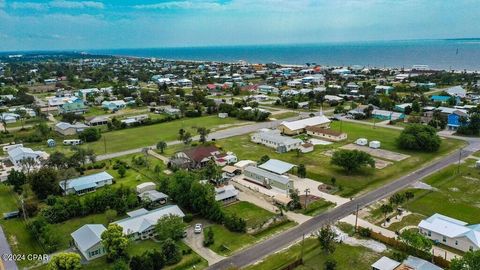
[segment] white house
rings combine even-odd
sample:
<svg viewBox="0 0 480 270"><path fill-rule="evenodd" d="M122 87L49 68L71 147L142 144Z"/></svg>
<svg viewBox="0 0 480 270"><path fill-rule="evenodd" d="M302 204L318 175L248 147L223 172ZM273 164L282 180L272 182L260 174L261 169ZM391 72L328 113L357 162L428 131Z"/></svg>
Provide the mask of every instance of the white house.
<svg viewBox="0 0 480 270"><path fill-rule="evenodd" d="M268 130L264 131L260 131L251 135L251 141L257 143L262 144L268 147L274 148L278 153L284 153L292 150L297 149L303 144L302 140L281 135L279 130Z"/></svg>
<svg viewBox="0 0 480 270"><path fill-rule="evenodd" d="M430 239L434 241L465 252L478 250L480 247L480 224L473 225L469 225L465 222L452 218L437 213L420 222L418 226L421 233Z"/></svg>
<svg viewBox="0 0 480 270"><path fill-rule="evenodd" d="M106 250L103 245L101 241L101 235L106 229L103 225L99 224L87 224L70 234L78 251L82 254L85 259L89 261L100 257L106 254Z"/></svg>
<svg viewBox="0 0 480 270"><path fill-rule="evenodd" d="M35 161L36 165L39 165L42 160L46 160L49 156L46 152L42 151L35 151L30 148L27 148L20 145L15 146L17 147L12 147L8 148L8 151L7 151L9 159L13 164L14 166L21 167L22 165L22 160L26 159L31 158Z"/></svg>
<svg viewBox="0 0 480 270"><path fill-rule="evenodd" d="M94 174L80 177L68 180L59 181L59 185L66 194L75 194L79 195L88 192L95 191L96 189L104 186L113 184L113 176L112 176L106 172L102 172Z"/></svg>
<svg viewBox="0 0 480 270"><path fill-rule="evenodd" d="M123 228L123 233L127 236L134 240L142 239L141 240L150 238L155 236L155 227L158 222L158 220L165 216L172 215L184 217L184 214L180 208L176 205L170 205L150 211L145 210L127 218L114 222L112 223L117 224Z"/></svg>
<svg viewBox="0 0 480 270"><path fill-rule="evenodd" d="M215 188L215 200L224 203L222 204L227 204L236 201L238 196L239 192L233 185L226 185L222 187Z"/></svg>

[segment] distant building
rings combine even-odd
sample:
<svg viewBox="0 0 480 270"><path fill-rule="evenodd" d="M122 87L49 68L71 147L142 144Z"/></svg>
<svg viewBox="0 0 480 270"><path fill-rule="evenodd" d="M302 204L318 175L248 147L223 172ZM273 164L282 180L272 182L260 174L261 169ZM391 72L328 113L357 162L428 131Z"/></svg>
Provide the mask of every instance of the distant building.
<svg viewBox="0 0 480 270"><path fill-rule="evenodd" d="M94 126L107 125L110 119L108 117L104 116L98 116L91 118L87 119L86 123L90 126Z"/></svg>
<svg viewBox="0 0 480 270"><path fill-rule="evenodd" d="M175 153L171 159L169 164L183 168L200 168L208 164L208 162L215 159L215 156L221 153L219 149L214 146L199 146Z"/></svg>
<svg viewBox="0 0 480 270"><path fill-rule="evenodd" d="M445 92L449 94L449 95L454 97L465 98L466 96L467 91L462 87L460 86L456 86L452 87L445 89Z"/></svg>
<svg viewBox="0 0 480 270"><path fill-rule="evenodd" d="M347 134L345 133L319 127L311 126L309 126L305 128L307 135L311 135L310 136L337 142L339 141L346 140L347 138Z"/></svg>
<svg viewBox="0 0 480 270"><path fill-rule="evenodd" d="M115 111L120 110L126 107L126 102L122 100L116 100L114 101L103 101L102 104L102 108L109 109L107 110Z"/></svg>
<svg viewBox="0 0 480 270"><path fill-rule="evenodd" d="M79 100L81 101L72 102L68 102L63 104L58 107L58 112L61 114L71 113L76 114L84 114L88 109L85 105L83 101Z"/></svg>
<svg viewBox="0 0 480 270"><path fill-rule="evenodd" d="M461 126L467 124L469 120L468 119L468 114L460 110L456 110L447 116L447 128L450 130L456 130ZM462 118L466 119L465 120L465 123L462 123Z"/></svg>
<svg viewBox="0 0 480 270"><path fill-rule="evenodd" d="M290 135L297 135L305 132L306 127L311 126L319 127L324 128L329 128L331 122L326 116L322 115L321 116L317 116L299 120L287 122L283 122L276 128L279 129L283 134Z"/></svg>
<svg viewBox="0 0 480 270"><path fill-rule="evenodd" d="M85 259L89 261L103 256L107 253L102 243L101 235L106 229L103 225L99 224L86 224L72 233L71 234L74 244L78 251L82 254Z"/></svg>
<svg viewBox="0 0 480 270"><path fill-rule="evenodd" d="M378 260L374 264L370 265L372 270L441 270L443 269L425 260L413 256L409 256L401 263L384 256Z"/></svg>
<svg viewBox="0 0 480 270"><path fill-rule="evenodd" d="M268 147L274 148L277 152L282 153L297 149L303 144L302 140L289 137L281 135L279 130L268 130L266 131L260 131L255 133L251 135L251 141L257 143L262 144Z"/></svg>
<svg viewBox="0 0 480 270"><path fill-rule="evenodd" d="M244 171L244 175L245 179L249 181L265 187L269 189L275 188L276 189L287 194L288 194L290 190L294 188L293 181L289 177L282 175L277 174L257 167L251 166L247 166Z"/></svg>
<svg viewBox="0 0 480 270"><path fill-rule="evenodd" d="M80 195L85 193L94 191L99 188L104 186L113 184L113 176L112 176L106 172L102 172L94 174L80 177L68 180L59 181L59 185L63 191L67 194L75 194Z"/></svg>
<svg viewBox="0 0 480 270"><path fill-rule="evenodd" d="M147 201L153 203L164 204L166 203L168 199L168 195L165 194L156 190L156 184L152 182L148 182L137 185L136 189L138 197L143 201Z"/></svg>
<svg viewBox="0 0 480 270"><path fill-rule="evenodd" d="M385 94L387 95L391 93L394 89L394 87L392 86L377 85L374 90L375 92L375 94Z"/></svg>
<svg viewBox="0 0 480 270"><path fill-rule="evenodd" d="M406 116L402 113L384 110L382 110L376 109L372 111L372 117L381 120L388 120L393 121L406 118L404 117Z"/></svg>
<svg viewBox="0 0 480 270"><path fill-rule="evenodd" d="M90 126L80 123L72 124L65 122L60 122L56 124L55 123L55 128L54 128L56 132L64 136L76 135L84 130Z"/></svg>
<svg viewBox="0 0 480 270"><path fill-rule="evenodd" d="M7 151L9 159L12 163L13 165L18 167L22 167L22 161L30 158L34 160L37 166L41 163L42 160L46 160L49 156L46 152L42 151L35 151L30 148L27 148L20 145L15 146L17 147L12 147L8 148L8 151Z"/></svg>

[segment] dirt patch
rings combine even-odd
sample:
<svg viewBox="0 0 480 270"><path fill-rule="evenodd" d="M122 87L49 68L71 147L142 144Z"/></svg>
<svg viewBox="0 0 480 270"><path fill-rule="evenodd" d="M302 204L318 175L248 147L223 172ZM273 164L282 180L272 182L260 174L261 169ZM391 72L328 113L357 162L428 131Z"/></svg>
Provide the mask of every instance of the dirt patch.
<svg viewBox="0 0 480 270"><path fill-rule="evenodd" d="M382 169L392 164L393 164L393 162L387 161L380 159L374 157L375 164L375 168L378 169ZM323 154L327 156L332 157L333 155L334 150L328 150L323 153Z"/></svg>
<svg viewBox="0 0 480 270"><path fill-rule="evenodd" d="M381 149L374 149L366 146L362 146L354 144L350 144L340 147L341 149L352 150L358 150L366 152L375 157L395 161L401 161L410 157L411 156L407 155L387 150Z"/></svg>
<svg viewBox="0 0 480 270"><path fill-rule="evenodd" d="M320 199L319 197L312 195L308 195L308 199L307 200L309 204ZM299 198L300 198L300 202L302 206L303 209L305 207L306 197L305 195L300 195Z"/></svg>

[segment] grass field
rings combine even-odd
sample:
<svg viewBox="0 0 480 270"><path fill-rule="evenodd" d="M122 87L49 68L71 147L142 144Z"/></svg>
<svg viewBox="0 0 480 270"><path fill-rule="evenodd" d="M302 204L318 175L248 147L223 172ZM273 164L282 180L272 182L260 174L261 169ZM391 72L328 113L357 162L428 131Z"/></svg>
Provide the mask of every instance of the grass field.
<svg viewBox="0 0 480 270"><path fill-rule="evenodd" d="M320 248L318 240L313 238L305 239L304 250L304 265L296 268L300 270L323 269L325 261L329 258L333 258L337 263L337 270L350 270L352 269L365 270L372 269L370 265L382 256L382 255L369 250L363 247L356 247L343 244L338 244L334 253L326 256ZM274 270L280 270L287 266L291 263L300 258L302 249L300 244L296 244L288 249L265 258L262 262L245 268L245 270L261 270L265 269Z"/></svg>
<svg viewBox="0 0 480 270"><path fill-rule="evenodd" d="M299 213L310 216L315 216L335 206L335 204L333 203L320 198L320 199L317 200L308 204L307 208L304 208L298 211Z"/></svg>
<svg viewBox="0 0 480 270"><path fill-rule="evenodd" d="M413 213L403 218L402 219L401 221L392 223L388 228L389 230L394 231L398 231L405 227L410 226L417 226L420 222L422 220L426 218L427 217L419 214L417 214ZM395 218L392 220L395 221Z"/></svg>
<svg viewBox="0 0 480 270"><path fill-rule="evenodd" d="M195 127L204 127L210 129L218 128L223 126L241 122L233 118L227 118L223 119L216 116L206 116L199 118L187 118L159 124L131 128L103 133L101 139L96 142L84 144L84 147L93 149L98 154L117 152L131 149L144 147L153 145L160 141L173 141L178 139L178 131L182 128L190 132L193 136L196 135ZM105 150L105 146L104 142L106 142L106 153Z"/></svg>
<svg viewBox="0 0 480 270"><path fill-rule="evenodd" d="M276 152L271 148L250 142L249 135L239 136L217 141L216 144L221 147L226 151L232 151L237 155L239 159L248 159L257 161L264 155L268 155L272 158L278 159L295 164L305 164L307 171L307 177L320 181L328 183L332 177L335 177L338 185L343 188L337 194L347 197L352 196L361 192L381 185L413 170L436 158L446 154L462 146L464 142L457 140L442 140L442 145L439 151L435 153L426 153L406 151L398 149L395 140L400 132L399 130L383 128L378 128L373 129L373 127L355 123L334 121L332 124L332 130L341 130L348 134L348 140L340 143L336 143L326 146L317 145L314 152L299 155L294 151L281 154ZM323 154L324 150L334 149L342 145L352 142L361 137L371 140L379 140L382 144L383 149L394 151L410 155L411 157L405 160L398 162L381 170L366 168L352 174L346 174L344 170L330 164L330 158Z"/></svg>
<svg viewBox="0 0 480 270"><path fill-rule="evenodd" d="M224 226L216 224L209 226L213 231L214 233L214 244L208 247L218 254L226 256L230 255L234 252L251 245L259 241L279 232L283 231L296 225L296 223L291 221L287 221L289 222L278 224L277 226L273 226L262 232L254 235L245 233L240 233L232 232L225 228Z"/></svg>
<svg viewBox="0 0 480 270"><path fill-rule="evenodd" d="M274 118L278 120L281 119L289 118L294 117L299 115L299 113L295 112L286 112L282 113L276 114L270 116L270 118Z"/></svg>
<svg viewBox="0 0 480 270"><path fill-rule="evenodd" d="M263 223L274 216L275 214L246 201L241 201L234 204L228 206L224 208L225 212L228 214L235 214L245 220L247 224L247 227L255 227Z"/></svg>
<svg viewBox="0 0 480 270"><path fill-rule="evenodd" d="M412 190L415 195L414 199L404 205L404 207L413 212L428 216L438 213L458 219L462 220L469 223L480 223L480 189L478 188L480 181L480 170L474 167L475 160L471 159L467 159L465 163L461 164L459 174L457 165L452 165L432 175L424 180L424 182L438 189L437 191L421 190Z"/></svg>

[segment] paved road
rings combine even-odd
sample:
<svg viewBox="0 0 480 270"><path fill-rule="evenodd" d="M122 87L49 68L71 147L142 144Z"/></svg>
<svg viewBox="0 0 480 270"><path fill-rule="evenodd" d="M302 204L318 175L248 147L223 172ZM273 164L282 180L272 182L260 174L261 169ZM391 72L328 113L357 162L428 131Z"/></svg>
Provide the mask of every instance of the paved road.
<svg viewBox="0 0 480 270"><path fill-rule="evenodd" d="M303 234L308 235L318 230L321 226L332 223L351 214L356 210L357 206L361 208L386 197L435 172L451 164L457 163L460 157L465 157L480 149L480 142L470 142L469 146L461 150L455 152L439 160L434 161L428 165L375 190L359 197L327 212L317 216L298 226L249 248L211 266L207 269L216 270L226 269L231 266L243 267L256 262L268 255L276 252L300 239Z"/></svg>
<svg viewBox="0 0 480 270"><path fill-rule="evenodd" d="M0 225L0 270L17 270L18 268L15 262L16 261L3 261L1 257L3 255L8 254L12 254L12 252L8 243L5 235Z"/></svg>

